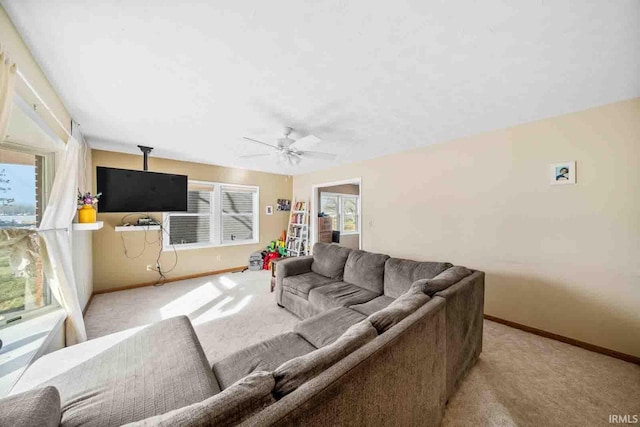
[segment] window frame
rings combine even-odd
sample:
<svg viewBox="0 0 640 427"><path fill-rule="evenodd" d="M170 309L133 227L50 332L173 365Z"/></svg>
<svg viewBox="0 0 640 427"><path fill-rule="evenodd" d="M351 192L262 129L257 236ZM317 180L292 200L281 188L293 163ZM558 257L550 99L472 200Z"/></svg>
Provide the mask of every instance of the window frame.
<svg viewBox="0 0 640 427"><path fill-rule="evenodd" d="M45 211L50 198L52 186L55 175L58 151L47 151L37 148L4 140L0 147L2 149L28 154L41 157L43 163L42 180L42 204L41 211ZM0 329L46 314L59 308L59 305L55 299L45 277L43 275L43 290L45 302L41 307L30 309L14 311L9 313L3 314L4 318L0 322ZM34 230L38 230L39 224L36 224Z"/></svg>
<svg viewBox="0 0 640 427"><path fill-rule="evenodd" d="M340 223L341 231L340 229L341 235L354 235L360 233L360 216L359 195L345 195L340 196L340 215L341 225ZM355 215L355 231L345 231L344 229L345 215L343 206L344 200L351 199L355 201L356 210Z"/></svg>
<svg viewBox="0 0 640 427"><path fill-rule="evenodd" d="M209 214L180 212L167 212L163 213L163 229L166 234L162 240L163 244L162 251L184 250L247 245L258 244L260 240L259 236L260 212L259 208L260 192L260 186L193 180L188 180L188 185L209 186L212 188L212 201ZM253 239L238 240L230 241L223 241L223 228L222 219L223 215L222 208L222 192L225 188L230 189L236 188L245 192L249 192L253 194L253 214L225 214L230 216L249 215L253 216ZM207 242L178 244L170 244L170 216L210 216L210 240Z"/></svg>
<svg viewBox="0 0 640 427"><path fill-rule="evenodd" d="M320 206L320 211L322 211L322 200L323 196L330 197L337 197L338 218L337 219L338 225L338 229L341 235L356 235L360 234L361 228L360 199L360 195L339 193L329 192L320 192L319 202ZM356 231L344 231L344 220L343 203L343 199L356 199Z"/></svg>

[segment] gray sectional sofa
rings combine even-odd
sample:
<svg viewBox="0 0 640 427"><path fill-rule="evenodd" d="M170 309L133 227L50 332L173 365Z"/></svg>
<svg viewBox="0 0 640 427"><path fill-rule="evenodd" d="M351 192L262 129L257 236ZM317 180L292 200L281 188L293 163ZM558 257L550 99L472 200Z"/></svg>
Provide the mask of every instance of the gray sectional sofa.
<svg viewBox="0 0 640 427"><path fill-rule="evenodd" d="M0 425L31 425L176 426L367 425L439 425L447 399L452 395L481 352L484 290L484 273L441 262L415 262L317 242L312 256L287 259L278 262L276 274L276 302L302 319L292 331L248 347L209 366L189 320L185 317L171 318L150 326L94 357L47 381L38 388L0 401Z"/></svg>

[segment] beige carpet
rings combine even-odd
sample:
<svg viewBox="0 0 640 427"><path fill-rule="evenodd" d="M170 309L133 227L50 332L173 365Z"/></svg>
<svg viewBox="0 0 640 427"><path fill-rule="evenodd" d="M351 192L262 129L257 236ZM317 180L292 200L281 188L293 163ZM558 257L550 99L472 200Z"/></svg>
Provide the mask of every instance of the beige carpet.
<svg viewBox="0 0 640 427"><path fill-rule="evenodd" d="M478 362L449 403L442 426L586 426L609 425L608 418L610 414L640 414L640 366L522 331L500 324L484 320L483 351Z"/></svg>
<svg viewBox="0 0 640 427"><path fill-rule="evenodd" d="M608 415L640 414L640 366L635 365L485 320L483 352L479 361L447 406L443 426L579 426L608 425ZM89 337L94 338L181 314L188 314L194 325L208 358L212 362L243 347L292 329L297 320L293 315L276 306L273 295L269 291L269 272L246 272L219 275L173 283L160 287L150 287L95 296L85 318Z"/></svg>
<svg viewBox="0 0 640 427"><path fill-rule="evenodd" d="M243 273L231 273L194 279L171 283L158 287L147 287L118 292L95 295L85 317L88 338L91 339L179 315L189 316L210 362L215 361L242 348L292 329L298 319L292 314L276 305L274 294L270 293L270 273L266 271L253 272L247 271Z"/></svg>

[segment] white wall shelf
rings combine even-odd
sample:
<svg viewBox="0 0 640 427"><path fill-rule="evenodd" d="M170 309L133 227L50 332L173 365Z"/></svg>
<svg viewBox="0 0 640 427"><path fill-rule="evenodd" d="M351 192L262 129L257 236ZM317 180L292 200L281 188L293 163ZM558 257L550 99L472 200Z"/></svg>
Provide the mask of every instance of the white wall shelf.
<svg viewBox="0 0 640 427"><path fill-rule="evenodd" d="M162 228L161 227L160 225L132 225L128 226L116 226L115 229L116 232L122 232L143 231L158 231Z"/></svg>
<svg viewBox="0 0 640 427"><path fill-rule="evenodd" d="M73 223L72 229L75 231L85 231L98 230L102 228L103 228L103 221L98 221L94 223Z"/></svg>

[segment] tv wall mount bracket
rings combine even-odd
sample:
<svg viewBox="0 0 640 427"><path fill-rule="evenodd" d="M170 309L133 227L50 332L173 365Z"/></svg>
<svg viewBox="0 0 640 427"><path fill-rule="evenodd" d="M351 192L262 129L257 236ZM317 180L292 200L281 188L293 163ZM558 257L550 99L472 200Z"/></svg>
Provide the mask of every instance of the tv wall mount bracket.
<svg viewBox="0 0 640 427"><path fill-rule="evenodd" d="M153 149L153 147L150 147L138 145L138 148L142 151L143 155L143 169L144 171L148 171L148 160L149 154Z"/></svg>

